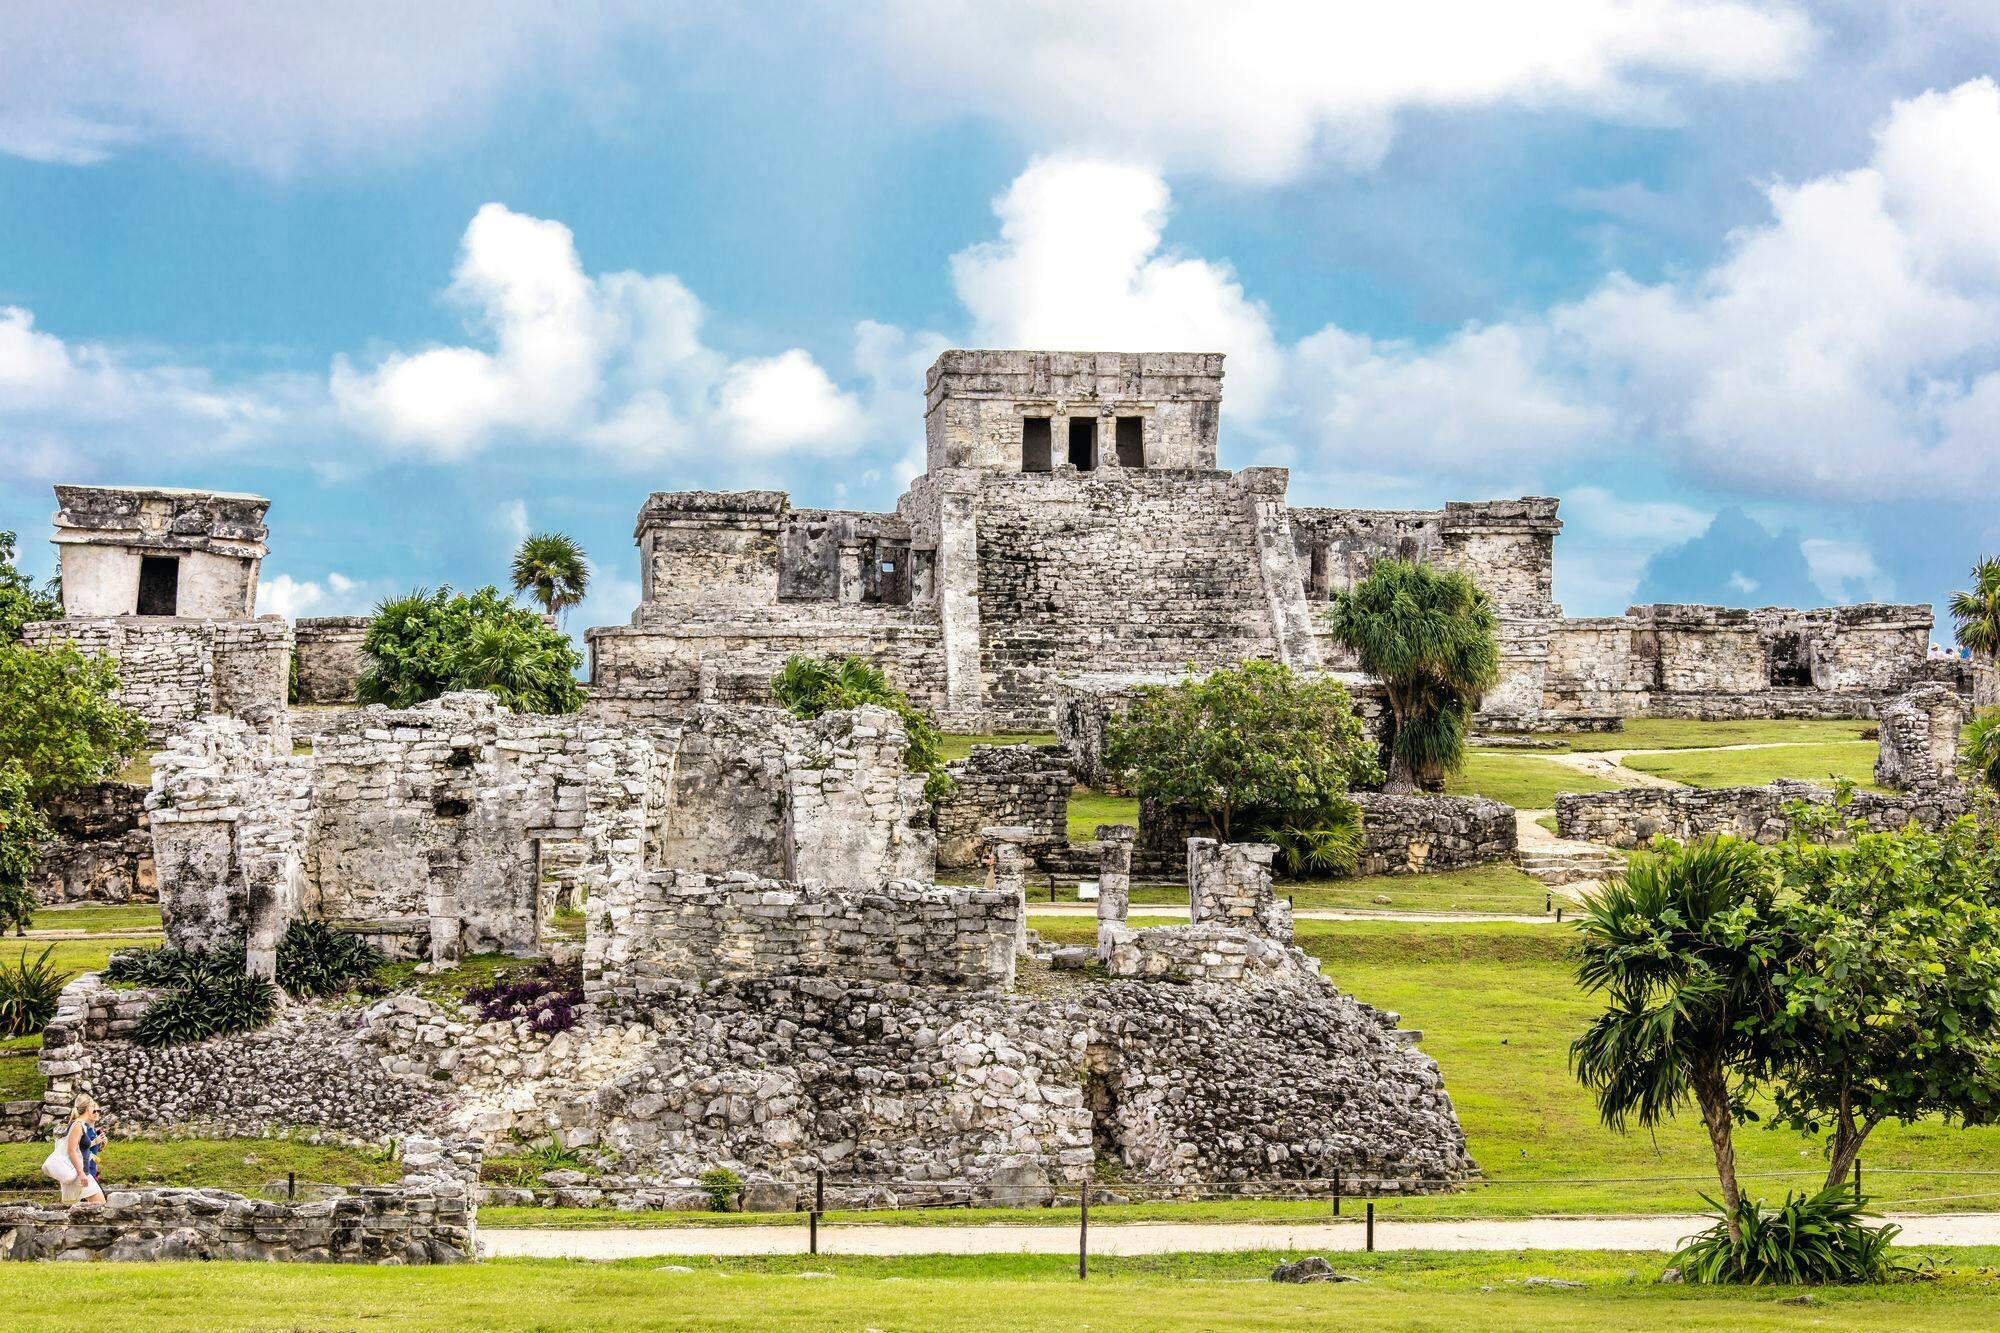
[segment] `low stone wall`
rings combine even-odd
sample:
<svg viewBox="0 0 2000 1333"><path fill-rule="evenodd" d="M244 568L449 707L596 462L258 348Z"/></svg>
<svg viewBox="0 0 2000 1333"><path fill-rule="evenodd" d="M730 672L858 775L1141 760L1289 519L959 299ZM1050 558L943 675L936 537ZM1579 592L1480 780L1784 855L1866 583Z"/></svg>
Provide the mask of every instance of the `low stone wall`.
<svg viewBox="0 0 2000 1333"><path fill-rule="evenodd" d="M1558 795L1556 810L1559 837L1627 848L1642 846L1659 836L1685 842L1720 833L1769 845L1785 838L1788 826L1782 807L1796 799L1822 805L1831 803L1832 791L1803 782L1779 781L1763 787L1701 788L1633 788L1598 793ZM1890 794L1856 791L1846 813L1849 819L1861 821L1874 831L1892 831L1913 822L1933 830L1972 810L1971 794L1961 789L1934 788L1919 792Z"/></svg>
<svg viewBox="0 0 2000 1333"><path fill-rule="evenodd" d="M1237 983L1262 974L1281 976L1302 969L1312 973L1316 965L1300 950L1251 930L1212 924L1134 928L1108 925L1100 930L1099 950L1109 972L1113 977L1183 982Z"/></svg>
<svg viewBox="0 0 2000 1333"><path fill-rule="evenodd" d="M39 1070L47 1080L42 1119L45 1129L65 1124L75 1095L87 1092L104 1106L108 1125L116 1132L201 1128L222 1136L257 1136L307 1126L333 1130L349 1138L374 1141L399 1136L425 1125L439 1111L439 1088L400 1077L371 1060L355 1060L353 1013L314 1004L294 1004L269 1026L253 1032L150 1050L130 1040L136 1021L158 994L148 989L115 989L90 972L66 985L45 1034Z"/></svg>
<svg viewBox="0 0 2000 1333"><path fill-rule="evenodd" d="M1879 729L1880 743L1874 773L1876 784L1906 791L1954 783L1958 780L1959 734L1966 707L1958 692L1949 686L1928 681L1914 687L1882 710Z"/></svg>
<svg viewBox="0 0 2000 1333"><path fill-rule="evenodd" d="M158 892L149 822L145 810L146 788L118 782L102 782L87 786L56 799L48 813L56 837L43 851L29 882L40 904L53 905L79 902L124 903L157 901Z"/></svg>
<svg viewBox="0 0 2000 1333"><path fill-rule="evenodd" d="M216 1190L164 1188L108 1191L104 1207L80 1209L44 1204L0 1205L0 1260L129 1261L223 1260L418 1265L458 1263L477 1258L476 1204L469 1176L477 1178L477 1147L412 1139L404 1143L405 1176L397 1186L365 1186L330 1199L301 1202L258 1200Z"/></svg>
<svg viewBox="0 0 2000 1333"><path fill-rule="evenodd" d="M1517 847L1516 811L1501 802L1481 797L1357 792L1351 797L1363 810L1364 844L1356 875L1438 872L1509 859Z"/></svg>
<svg viewBox="0 0 2000 1333"><path fill-rule="evenodd" d="M332 705L356 702L360 677L371 663L361 647L371 620L367 617L325 617L300 619L294 622L296 691L293 702L308 705Z"/></svg>
<svg viewBox="0 0 2000 1333"><path fill-rule="evenodd" d="M941 869L958 869L978 865L982 829L997 826L1025 828L1054 843L1067 841L1067 805L1076 781L1068 767L1067 754L1061 746L974 746L967 758L946 766L954 785L937 807L938 864Z"/></svg>
<svg viewBox="0 0 2000 1333"><path fill-rule="evenodd" d="M68 640L86 655L114 657L118 664L117 702L145 720L152 744L164 745L181 726L204 714L221 713L246 718L268 734L274 721L282 721L293 638L290 626L277 617L232 621L163 617L96 617L33 623L23 628L23 642L40 648ZM290 748L287 735L280 748Z"/></svg>
<svg viewBox="0 0 2000 1333"><path fill-rule="evenodd" d="M592 904L586 942L586 994L593 1004L642 1006L689 983L802 975L976 989L1011 987L1020 897L995 889L945 887L898 879L872 890L830 888L816 882L777 881L742 873L713 877L686 870L646 874L633 883L631 895Z"/></svg>

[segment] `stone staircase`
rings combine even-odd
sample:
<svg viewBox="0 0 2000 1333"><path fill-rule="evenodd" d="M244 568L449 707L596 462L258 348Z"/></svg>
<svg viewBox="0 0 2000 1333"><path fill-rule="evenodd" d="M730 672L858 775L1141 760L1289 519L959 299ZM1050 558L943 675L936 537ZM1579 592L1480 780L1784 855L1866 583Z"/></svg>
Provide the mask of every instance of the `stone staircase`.
<svg viewBox="0 0 2000 1333"><path fill-rule="evenodd" d="M1527 874L1549 888L1563 888L1582 883L1601 883L1622 873L1626 859L1610 849L1591 844L1551 845L1518 849L1515 854L1516 864Z"/></svg>

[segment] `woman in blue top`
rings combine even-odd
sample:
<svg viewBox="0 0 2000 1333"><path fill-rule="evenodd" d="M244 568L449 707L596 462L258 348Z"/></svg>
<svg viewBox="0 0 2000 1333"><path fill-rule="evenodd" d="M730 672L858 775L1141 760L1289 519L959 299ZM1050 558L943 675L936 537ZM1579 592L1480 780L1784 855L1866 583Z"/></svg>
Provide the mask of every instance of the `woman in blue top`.
<svg viewBox="0 0 2000 1333"><path fill-rule="evenodd" d="M61 1186L63 1202L70 1204L102 1204L104 1196L98 1178L97 1159L107 1136L97 1125L102 1111L88 1094L80 1094L74 1103L72 1121L66 1136L66 1146L77 1176Z"/></svg>

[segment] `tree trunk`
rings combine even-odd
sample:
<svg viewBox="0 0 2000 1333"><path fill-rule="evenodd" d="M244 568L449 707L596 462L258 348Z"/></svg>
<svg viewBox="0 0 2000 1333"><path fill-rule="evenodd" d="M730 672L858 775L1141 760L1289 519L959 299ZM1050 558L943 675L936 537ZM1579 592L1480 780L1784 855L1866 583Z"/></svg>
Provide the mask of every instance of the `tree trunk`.
<svg viewBox="0 0 2000 1333"><path fill-rule="evenodd" d="M1831 1189L1843 1183L1854 1166L1865 1140L1880 1119L1880 1115L1871 1115L1857 1125L1847 1093L1843 1091L1842 1100L1829 1157L1829 1168L1824 1188Z"/></svg>
<svg viewBox="0 0 2000 1333"><path fill-rule="evenodd" d="M1740 1246L1742 1237L1738 1214L1741 1198L1737 1180L1733 1141L1733 1124L1725 1077L1719 1068L1698 1063L1691 1075L1691 1084L1709 1133L1725 1210L1725 1225L1733 1243Z"/></svg>
<svg viewBox="0 0 2000 1333"><path fill-rule="evenodd" d="M1389 751L1389 764L1382 791L1391 794L1409 794L1416 789L1415 775L1401 754L1400 738L1404 728L1405 707L1394 687L1385 684L1385 692L1388 698L1392 723Z"/></svg>

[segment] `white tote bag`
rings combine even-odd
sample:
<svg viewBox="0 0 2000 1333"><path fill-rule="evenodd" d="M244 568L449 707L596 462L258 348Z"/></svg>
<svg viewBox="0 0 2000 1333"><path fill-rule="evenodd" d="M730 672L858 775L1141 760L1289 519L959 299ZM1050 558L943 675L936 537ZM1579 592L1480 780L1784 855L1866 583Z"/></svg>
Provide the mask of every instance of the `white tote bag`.
<svg viewBox="0 0 2000 1333"><path fill-rule="evenodd" d="M68 1151L64 1135L59 1135L56 1139L51 1151L42 1164L42 1171L58 1183L67 1185L76 1179L77 1171Z"/></svg>

